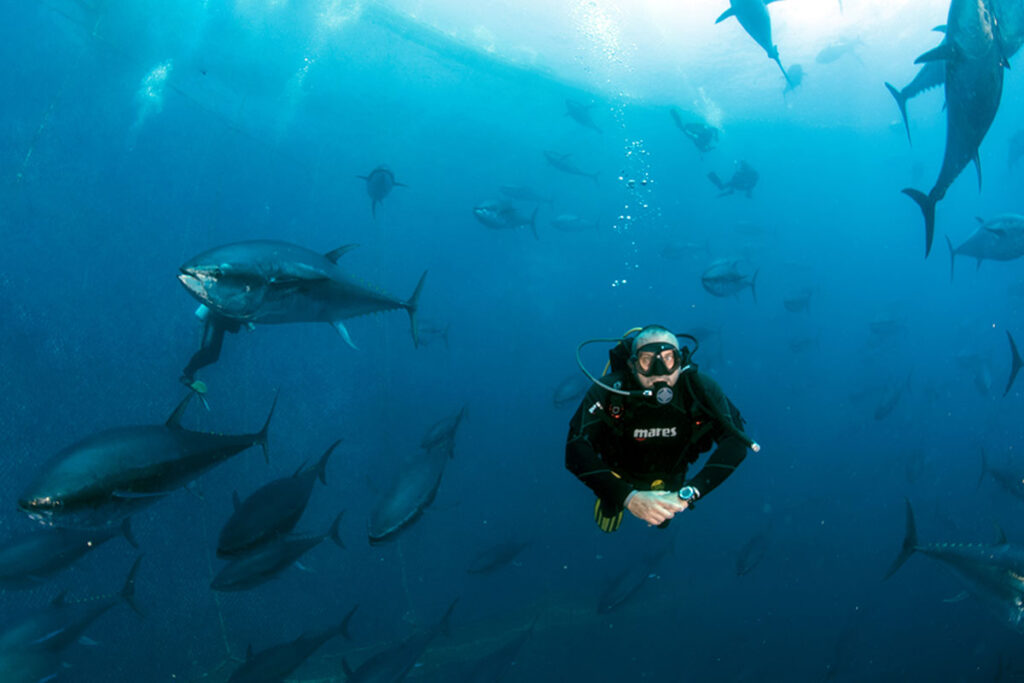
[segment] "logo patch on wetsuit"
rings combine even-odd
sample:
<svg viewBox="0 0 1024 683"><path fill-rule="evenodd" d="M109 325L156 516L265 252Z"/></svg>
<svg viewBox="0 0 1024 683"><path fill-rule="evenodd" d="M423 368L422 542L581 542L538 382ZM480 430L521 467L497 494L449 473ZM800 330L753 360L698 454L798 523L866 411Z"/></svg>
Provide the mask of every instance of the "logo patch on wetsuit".
<svg viewBox="0 0 1024 683"><path fill-rule="evenodd" d="M636 440L641 441L651 438L672 438L677 436L677 427L670 427L668 428L661 428L645 429L639 428L635 429L633 435Z"/></svg>

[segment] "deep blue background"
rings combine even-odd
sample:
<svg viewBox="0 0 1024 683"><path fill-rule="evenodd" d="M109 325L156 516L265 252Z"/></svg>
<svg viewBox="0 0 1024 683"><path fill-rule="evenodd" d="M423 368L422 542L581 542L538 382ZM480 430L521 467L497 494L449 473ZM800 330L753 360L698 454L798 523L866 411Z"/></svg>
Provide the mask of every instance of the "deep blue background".
<svg viewBox="0 0 1024 683"><path fill-rule="evenodd" d="M85 435L116 425L161 423L184 394L177 376L199 341L194 301L174 279L182 261L212 246L241 239L280 238L319 250L360 243L341 263L352 273L396 296L407 297L426 268L421 317L451 327L449 344L413 349L404 312L352 320L353 352L328 325L272 326L228 337L220 363L203 371L213 410L189 409L189 428L243 433L259 427L279 387L268 466L253 449L201 478L202 499L181 491L133 520L145 557L136 592L148 618L117 607L88 632L100 646L76 645L65 654L74 681L222 680L232 666L201 678L223 661L333 623L358 601L353 662L438 616L458 596L453 639L440 638L415 676L441 678L540 618L512 680L611 680L668 675L707 680L817 680L832 666L840 679L992 680L1000 655L1021 669L1020 638L972 600L944 603L962 587L930 559L915 556L892 580L880 581L903 539L903 496L914 501L922 541L988 542L998 521L1012 541L1024 538L1020 502L979 477L981 447L994 464L1010 467L1021 433L1022 387L1000 398L1009 367L1004 329L1024 337L1020 263L959 264L951 286L943 233L959 244L974 228L973 216L1020 211L1022 166L1007 170L1005 140L1019 127L1022 86L1015 69L1008 72L1002 109L982 153L986 174L981 196L969 168L941 204L934 254L924 262L919 212L898 189L929 186L940 163L944 124L939 93L912 102L913 148L888 120L863 129L791 126L783 108L729 125L718 149L702 157L674 126L664 103L604 98L464 53L442 54L363 18L327 46L302 43L310 17L244 31L218 2L205 9L203 39L190 45L197 10L147 16L140 4L114 3L95 13L82 4L33 5L3 10L0 139L0 435L0 528L5 538L32 528L13 502L46 458ZM591 521L592 497L561 465L569 409L551 406L555 385L574 371L575 344L651 322L719 330L697 357L739 406L765 450L750 457L725 486L662 533L631 519L615 537L602 534ZM244 495L312 458L343 437L299 529L320 534L341 508L347 551L325 543L277 581L243 594L210 592L215 534L230 512L232 490ZM470 406L436 502L397 542L371 548L364 540L368 509L430 424ZM44 606L62 587L81 598L118 590L134 553L117 539L38 590L0 595L4 618ZM556 199L539 213L539 233L488 231L470 213L502 184L526 184ZM594 612L609 579L663 543L666 533L676 548L632 601L606 617ZM758 297L715 299L702 290L699 276L714 258L735 256L758 277ZM483 577L464 574L476 551L507 537L533 540L515 565ZM727 175L744 158L762 173L753 197L716 198L706 172ZM172 58L161 109L138 121L140 84L147 71ZM401 182L372 218L361 175L385 163ZM768 555L750 575L736 577L736 550L770 523ZM297 677L340 675L341 641L326 645ZM600 182L562 175L544 163L543 149L567 151ZM566 97L591 101L603 135L581 128L563 114ZM597 219L597 233L561 234L548 223L559 212ZM708 252L672 262L659 255L671 239L708 244ZM888 418L873 418L881 396L909 378L909 388ZM809 313L788 313L781 301L804 286L814 288ZM318 58L303 81L294 72L310 48ZM992 376L989 391L975 388L977 362ZM895 334L873 334L870 324L896 320ZM922 475L910 482L906 468L923 458ZM785 106L813 107L797 90ZM596 371L604 361L596 349L587 358Z"/></svg>

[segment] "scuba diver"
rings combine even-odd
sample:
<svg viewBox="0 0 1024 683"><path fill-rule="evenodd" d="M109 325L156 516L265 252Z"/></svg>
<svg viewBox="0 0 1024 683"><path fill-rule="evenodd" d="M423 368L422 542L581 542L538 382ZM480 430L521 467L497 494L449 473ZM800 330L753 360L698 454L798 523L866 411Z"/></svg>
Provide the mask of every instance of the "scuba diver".
<svg viewBox="0 0 1024 683"><path fill-rule="evenodd" d="M220 315L202 305L197 311L197 316L204 322L204 329L200 349L193 354L183 371L181 379L182 383L191 388L198 386L194 376L198 370L214 363L219 359L225 333L238 333L243 325L239 322Z"/></svg>
<svg viewBox="0 0 1024 683"><path fill-rule="evenodd" d="M675 334L662 326L652 325L628 332L622 339L598 339L582 342L577 349L577 362L593 384L571 420L565 455L565 467L597 495L593 516L603 532L617 531L625 510L652 525L665 528L675 514L690 508L724 481L744 459L748 448L758 453L760 446L742 432L743 421L738 411L714 380L698 372L691 358L699 345L695 337ZM611 372L598 379L588 372L580 358L580 349L594 342L617 342L609 354ZM687 479L687 468L716 443L717 448L697 475ZM680 336L693 340L694 350L680 345Z"/></svg>

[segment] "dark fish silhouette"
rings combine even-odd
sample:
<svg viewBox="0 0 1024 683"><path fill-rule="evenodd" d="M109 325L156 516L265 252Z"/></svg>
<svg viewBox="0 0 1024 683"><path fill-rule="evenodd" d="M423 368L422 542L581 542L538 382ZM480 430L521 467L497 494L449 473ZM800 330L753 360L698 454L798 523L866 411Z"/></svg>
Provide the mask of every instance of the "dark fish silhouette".
<svg viewBox="0 0 1024 683"><path fill-rule="evenodd" d="M539 239L536 227L536 219L539 209L535 208L528 218L519 212L518 208L513 204L506 202L484 201L473 208L473 215L479 222L489 228L501 230L506 229L514 230L520 227L529 227L535 239Z"/></svg>
<svg viewBox="0 0 1024 683"><path fill-rule="evenodd" d="M120 527L106 527L99 529L38 528L32 532L14 538L0 546L0 586L7 588L28 588L38 586L41 581L66 568L87 553L114 537L123 534L133 547L139 548L131 532L129 517L125 519Z"/></svg>
<svg viewBox="0 0 1024 683"><path fill-rule="evenodd" d="M77 641L93 622L123 600L141 615L134 601L135 580L141 559L141 555L135 561L119 594L75 603L65 601L66 591L59 594L48 607L38 610L19 620L5 619L0 632L0 652L10 651L58 653Z"/></svg>
<svg viewBox="0 0 1024 683"><path fill-rule="evenodd" d="M591 110L594 106L593 102L588 105L572 99L566 99L566 114L580 125L599 133L603 132L592 119Z"/></svg>
<svg viewBox="0 0 1024 683"><path fill-rule="evenodd" d="M408 300L397 299L362 284L338 267L339 259L358 245L345 245L324 255L290 243L267 240L257 240L229 244L211 249L191 259L181 266L179 279L189 292L204 305L225 319L243 324L268 324L322 322L332 324L349 345L355 347L344 324L345 320L367 314L403 308L409 313L413 342L417 344L416 313L420 294L427 272L423 273L412 295Z"/></svg>
<svg viewBox="0 0 1024 683"><path fill-rule="evenodd" d="M776 62L788 83L790 79L780 60L778 50L772 41L772 32L770 16L766 5L777 0L730 0L730 8L721 14L716 20L716 24L721 22L730 17L735 16L744 29L765 51L769 57Z"/></svg>
<svg viewBox="0 0 1024 683"><path fill-rule="evenodd" d="M571 160L571 154L565 153L565 154L549 150L545 150L543 153L549 165L562 172L568 174L591 178L596 184L597 180L598 172L588 173L578 168Z"/></svg>
<svg viewBox="0 0 1024 683"><path fill-rule="evenodd" d="M770 523L756 533L743 544L737 554L736 563L736 576L743 576L751 572L760 564L767 552L770 537L771 527Z"/></svg>
<svg viewBox="0 0 1024 683"><path fill-rule="evenodd" d="M1019 500L1024 500L1024 472L1016 473L1003 468L993 467L988 463L985 449L981 448L982 467L978 482L979 487L987 473L993 479L1008 493Z"/></svg>
<svg viewBox="0 0 1024 683"><path fill-rule="evenodd" d="M367 192L371 199L371 214L375 218L376 206L381 203L386 196L391 192L394 187L407 187L407 185L396 181L393 172L385 166L379 166L372 171L366 176L355 176L365 181Z"/></svg>
<svg viewBox="0 0 1024 683"><path fill-rule="evenodd" d="M887 572L885 578L892 576L914 552L919 552L939 561L954 573L970 593L1005 624L1019 632L1024 632L1024 547L1008 543L1001 531L996 545L942 543L922 545L918 540L912 506L906 501L906 532L900 553Z"/></svg>
<svg viewBox="0 0 1024 683"><path fill-rule="evenodd" d="M506 541L487 548L478 553L467 569L467 573L478 574L490 573L512 562L524 549L530 545L530 541Z"/></svg>
<svg viewBox="0 0 1024 683"><path fill-rule="evenodd" d="M371 512L367 530L371 544L379 543L393 537L400 531L412 524L433 501L440 485L447 462L453 455L453 449L449 442L405 460L390 488L380 497Z"/></svg>
<svg viewBox="0 0 1024 683"><path fill-rule="evenodd" d="M504 680L512 666L516 661L523 647L531 637L536 624L536 618L529 627L514 637L496 650L484 656L476 661L466 676L462 678L462 683L499 683Z"/></svg>
<svg viewBox="0 0 1024 683"><path fill-rule="evenodd" d="M875 420L881 420L887 417L895 408L898 404L905 390L909 389L911 376L909 373L904 383L891 385L883 394L879 403L876 407L874 414Z"/></svg>
<svg viewBox="0 0 1024 683"><path fill-rule="evenodd" d="M234 495L235 511L225 524L220 533L217 546L217 556L224 557L242 554L263 543L291 532L305 511L316 478L326 485L326 465L333 451L342 441L338 440L328 448L315 466L307 469L299 468L292 476L272 481L251 494L244 502L240 502L236 491Z"/></svg>
<svg viewBox="0 0 1024 683"><path fill-rule="evenodd" d="M293 671L303 663L327 641L341 634L347 640L352 640L348 630L348 623L360 605L356 604L344 618L341 623L316 633L302 635L290 642L273 646L254 654L250 645L247 652L246 662L237 669L229 679L229 683L280 683Z"/></svg>
<svg viewBox="0 0 1024 683"><path fill-rule="evenodd" d="M575 406L582 398L590 387L592 383L578 372L569 375L562 379L554 390L552 398L553 404L556 408L562 408L570 406Z"/></svg>
<svg viewBox="0 0 1024 683"><path fill-rule="evenodd" d="M984 0L952 0L948 14L946 39L940 46L918 58L917 63L944 61L947 123L946 148L941 170L934 186L928 194L907 187L903 191L920 206L925 223L925 257L929 254L933 240L935 221L935 206L969 162L974 161L978 172L979 188L981 184L981 169L978 149L997 113L1001 98L1006 60L1000 40L996 19Z"/></svg>
<svg viewBox="0 0 1024 683"><path fill-rule="evenodd" d="M783 299L783 303L786 310L793 313L808 312L810 307L810 302L813 292L812 288L804 287L791 293Z"/></svg>
<svg viewBox="0 0 1024 683"><path fill-rule="evenodd" d="M399 683L403 681L416 664L426 649L441 632L449 633L449 620L458 600L454 600L443 617L437 624L414 633L398 644L374 655L364 662L353 671L343 657L342 662L346 683Z"/></svg>
<svg viewBox="0 0 1024 683"><path fill-rule="evenodd" d="M19 498L19 507L32 518L49 525L93 528L118 524L126 517L187 484L214 466L255 445L262 446L266 457L267 432L277 401L276 397L262 429L257 434L225 435L185 430L180 423L182 415L193 394L189 393L163 425L124 427L107 430L88 437L63 450L51 459Z"/></svg>
<svg viewBox="0 0 1024 683"><path fill-rule="evenodd" d="M1009 392L1021 368L1024 367L1024 363L1018 351L1017 347L1013 338L1009 331L1006 331L1011 354L1011 368L1006 387L1003 396L1005 397Z"/></svg>
<svg viewBox="0 0 1024 683"><path fill-rule="evenodd" d="M703 288L714 296L721 297L731 296L748 287L750 288L754 302L756 303L756 282L759 271L755 271L753 276L742 275L738 268L738 261L727 261L714 262L703 274L701 280Z"/></svg>
<svg viewBox="0 0 1024 683"><path fill-rule="evenodd" d="M288 537L278 538L256 548L248 554L232 559L214 578L211 583L211 589L221 591L233 591L246 590L265 583L295 563L307 552L329 537L340 548L344 549L338 530L343 513L339 513L327 532L320 536L306 537Z"/></svg>
<svg viewBox="0 0 1024 683"><path fill-rule="evenodd" d="M455 435L467 411L467 406L464 405L457 414L439 420L430 427L424 435L421 441L420 447L426 450L442 446L449 449L453 447Z"/></svg>
<svg viewBox="0 0 1024 683"><path fill-rule="evenodd" d="M652 575L657 566L672 549L672 543L667 543L654 554L639 561L635 560L609 583L598 601L597 610L598 614L606 614L617 608L637 593L640 589Z"/></svg>

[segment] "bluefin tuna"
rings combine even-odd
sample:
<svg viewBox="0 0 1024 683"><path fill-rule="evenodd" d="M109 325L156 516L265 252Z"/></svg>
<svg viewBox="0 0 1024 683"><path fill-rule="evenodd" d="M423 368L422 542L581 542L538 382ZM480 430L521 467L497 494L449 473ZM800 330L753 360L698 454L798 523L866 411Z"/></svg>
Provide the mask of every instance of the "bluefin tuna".
<svg viewBox="0 0 1024 683"><path fill-rule="evenodd" d="M237 591L250 589L268 581L295 563L307 552L329 538L339 547L344 549L344 545L339 535L339 526L343 513L339 513L326 533L318 536L306 537L289 537L279 538L258 547L247 554L233 559L212 579L211 588L218 591Z"/></svg>
<svg viewBox="0 0 1024 683"><path fill-rule="evenodd" d="M530 545L530 541L514 540L508 540L484 549L477 554L466 571L472 574L483 574L492 572L514 561L523 550Z"/></svg>
<svg viewBox="0 0 1024 683"><path fill-rule="evenodd" d="M229 683L281 683L286 677L303 663L326 642L341 634L346 640L352 640L348 630L349 622L359 606L353 607L339 624L313 634L303 634L293 641L273 646L254 654L250 646L247 652L246 661L229 677Z"/></svg>
<svg viewBox="0 0 1024 683"><path fill-rule="evenodd" d="M918 540L913 510L909 501L906 501L906 529L901 551L884 577L890 578L914 552L918 552L937 560L953 572L969 592L1003 623L1018 632L1024 633L1024 547L1008 543L1005 536L1000 532L1000 537L995 545L944 543L921 545Z"/></svg>
<svg viewBox="0 0 1024 683"><path fill-rule="evenodd" d="M467 406L463 405L457 414L439 420L429 427L421 441L420 447L427 450L438 447L443 447L450 450L453 446L456 433L467 412Z"/></svg>
<svg viewBox="0 0 1024 683"><path fill-rule="evenodd" d="M587 104L571 99L566 99L566 114L581 126L592 130L600 134L602 131L592 119L591 111L595 105L592 103Z"/></svg>
<svg viewBox="0 0 1024 683"><path fill-rule="evenodd" d="M188 291L206 307L228 320L245 325L314 322L324 322L333 325L349 345L356 348L343 321L362 315L403 308L409 315L414 346L417 342L416 313L419 298L427 272L423 273L411 297L407 300L397 299L360 284L340 268L338 260L358 245L346 245L323 255L290 243L267 240L257 240L234 243L214 248L191 259L181 266L178 278Z"/></svg>
<svg viewBox="0 0 1024 683"><path fill-rule="evenodd" d="M130 519L126 517L120 527L108 527L97 529L40 528L12 539L0 546L0 586L7 588L29 588L38 586L40 582L66 568L83 556L118 535L123 535L133 547L138 548L130 528Z"/></svg>
<svg viewBox="0 0 1024 683"><path fill-rule="evenodd" d="M944 63L947 124L946 147L942 166L935 184L928 194L912 188L903 189L921 208L925 224L925 257L929 255L934 236L935 206L969 162L974 161L978 174L979 188L981 184L981 168L978 149L998 111L1001 98L1006 57L1001 44L996 20L986 0L952 0L946 25L946 39L940 46L920 56L916 63L939 61Z"/></svg>
<svg viewBox="0 0 1024 683"><path fill-rule="evenodd" d="M597 183L598 172L589 173L582 170L575 165L571 158L571 154L565 153L561 153L549 150L545 150L543 153L547 163L556 169L566 174L587 177Z"/></svg>
<svg viewBox="0 0 1024 683"><path fill-rule="evenodd" d="M93 622L122 601L127 602L132 609L142 615L134 601L135 581L141 559L141 555L135 561L119 594L74 603L66 601L66 591L59 594L48 607L34 612L19 620L6 619L0 632L0 652L9 651L58 653L77 641Z"/></svg>
<svg viewBox="0 0 1024 683"><path fill-rule="evenodd" d="M356 176L365 181L367 192L371 199L371 212L374 219L377 205L381 203L386 196L391 192L394 187L408 187L402 183L396 181L393 172L385 166L378 166L366 176Z"/></svg>
<svg viewBox="0 0 1024 683"><path fill-rule="evenodd" d="M772 42L772 34L771 19L766 5L777 0L730 0L730 8L721 14L716 20L716 24L721 22L730 17L735 16L743 28L757 44L763 48L770 59L776 62L787 82L791 79L780 61L778 49Z"/></svg>
<svg viewBox="0 0 1024 683"><path fill-rule="evenodd" d="M1003 214L987 221L981 218L977 218L979 226L971 236L958 247L954 248L951 239L946 236L951 259L951 282L953 282L955 257L961 255L977 259L977 269L984 260L1003 261L1010 261L1024 256L1024 216L1012 214Z"/></svg>
<svg viewBox="0 0 1024 683"><path fill-rule="evenodd" d="M256 433L240 435L225 435L186 430L181 425L181 418L193 394L189 393L163 425L119 427L94 434L62 450L47 462L35 479L19 497L19 507L31 517L47 525L93 528L119 524L126 517L186 485L208 470L255 445L261 445L267 458L267 433L274 410L273 405L262 429Z"/></svg>
<svg viewBox="0 0 1024 683"><path fill-rule="evenodd" d="M361 664L356 670L351 669L347 661L343 658L342 663L346 683L399 683L403 681L419 660L427 648L441 632L448 634L450 617L458 601L454 600L450 605L442 619L436 624L414 633L396 645L374 655Z"/></svg>
<svg viewBox="0 0 1024 683"><path fill-rule="evenodd" d="M433 501L440 485L447 462L454 455L449 443L414 455L403 462L393 483L378 499L370 514L367 530L370 543L376 544L394 537L398 532L412 524Z"/></svg>
<svg viewBox="0 0 1024 683"><path fill-rule="evenodd" d="M1008 494L1024 502L1024 471L1019 469L1015 472L1011 472L1009 469L993 466L988 463L986 453L983 447L981 451L982 467L978 482L979 487L986 474L996 481Z"/></svg>
<svg viewBox="0 0 1024 683"><path fill-rule="evenodd" d="M528 218L520 213L517 207L507 202L486 201L479 204L473 208L473 215L479 222L489 228L501 230L506 229L514 230L520 227L529 227L535 239L539 239L536 227L536 217L539 209L535 209Z"/></svg>
<svg viewBox="0 0 1024 683"><path fill-rule="evenodd" d="M235 511L225 524L220 533L217 546L217 556L224 557L242 554L266 542L289 533L296 525L307 507L314 483L318 479L326 486L326 466L329 458L341 441L337 440L327 449L315 466L307 469L301 467L291 476L275 480L258 489L243 502L239 501L236 492L234 497Z"/></svg>
<svg viewBox="0 0 1024 683"><path fill-rule="evenodd" d="M755 271L753 276L742 275L738 268L738 261L732 260L724 260L712 264L702 275L701 282L705 290L716 297L725 297L734 295L746 288L750 288L754 302L756 303L756 282L759 271Z"/></svg>

